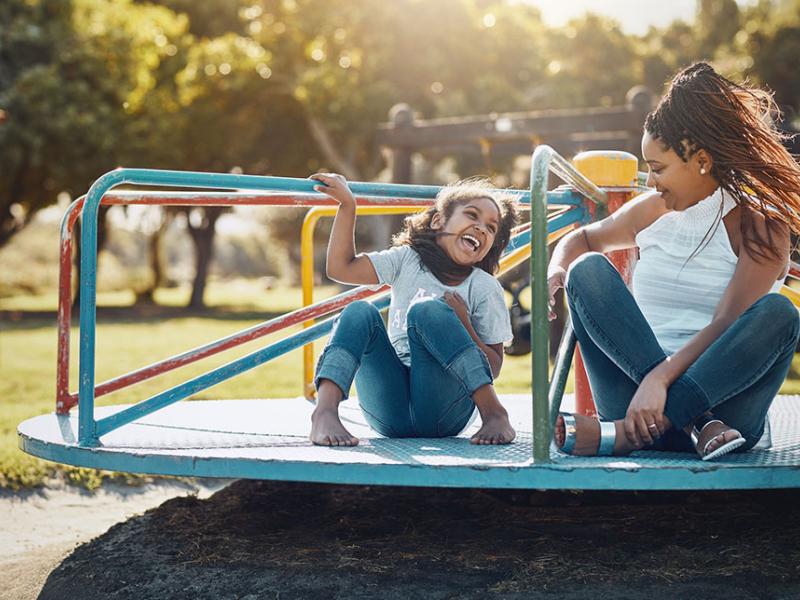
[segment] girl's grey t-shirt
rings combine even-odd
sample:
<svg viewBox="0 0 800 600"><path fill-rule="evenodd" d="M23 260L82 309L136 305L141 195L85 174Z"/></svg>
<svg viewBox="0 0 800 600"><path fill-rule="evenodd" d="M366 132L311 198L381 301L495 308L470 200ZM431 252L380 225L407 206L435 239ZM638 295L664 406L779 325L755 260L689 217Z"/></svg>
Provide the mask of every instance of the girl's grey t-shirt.
<svg viewBox="0 0 800 600"><path fill-rule="evenodd" d="M424 267L417 252L410 246L395 246L385 251L366 253L376 271L380 285L392 286L388 323L389 338L398 356L403 363L410 367L410 352L407 335L407 312L415 303L442 297L445 292L456 292L463 298L468 308L471 322L479 338L487 345L509 342L513 337L509 314L502 287L494 277L478 267L458 286L446 286Z"/></svg>

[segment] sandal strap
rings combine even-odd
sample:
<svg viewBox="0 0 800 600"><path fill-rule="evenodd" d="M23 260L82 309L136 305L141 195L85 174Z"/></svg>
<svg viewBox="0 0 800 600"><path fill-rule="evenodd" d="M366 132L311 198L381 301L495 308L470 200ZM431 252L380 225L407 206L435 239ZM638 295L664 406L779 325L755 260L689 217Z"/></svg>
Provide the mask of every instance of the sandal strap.
<svg viewBox="0 0 800 600"><path fill-rule="evenodd" d="M576 433L576 422L573 415L566 413L561 413L565 429L565 435L564 442L560 450L567 454L571 454L575 446L577 434Z"/></svg>
<svg viewBox="0 0 800 600"><path fill-rule="evenodd" d="M598 456L612 456L614 452L614 448L616 436L616 427L614 422L604 422L600 421L600 441L597 453Z"/></svg>
<svg viewBox="0 0 800 600"><path fill-rule="evenodd" d="M703 431L710 425L714 423L719 423L725 425L720 419L710 419L705 421L699 429L694 425L691 432L691 438L693 445L697 448ZM701 451L704 456L709 445L719 434L717 436L713 436L705 442Z"/></svg>

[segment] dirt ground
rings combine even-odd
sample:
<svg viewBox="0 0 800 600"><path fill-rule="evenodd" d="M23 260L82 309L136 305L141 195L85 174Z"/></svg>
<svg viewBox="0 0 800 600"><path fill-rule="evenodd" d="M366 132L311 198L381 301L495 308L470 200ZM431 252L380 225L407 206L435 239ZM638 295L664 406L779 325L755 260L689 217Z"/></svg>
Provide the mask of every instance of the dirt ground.
<svg viewBox="0 0 800 600"><path fill-rule="evenodd" d="M191 495L204 498L228 484L232 480L186 480L162 478L151 481L142 480L140 485L109 483L92 492L66 484L63 478L52 478L45 487L20 491L0 490L0 600L32 600L37 598L50 573L80 545L105 532L112 526L135 515L139 515L173 497Z"/></svg>
<svg viewBox="0 0 800 600"><path fill-rule="evenodd" d="M114 526L104 534L79 546L53 566L42 585L39 597L44 600L77 597L84 599L357 598L529 598L606 599L742 598L777 599L800 598L800 490L751 492L647 493L499 492L468 490L356 487L249 481L237 481L207 498L181 496Z"/></svg>

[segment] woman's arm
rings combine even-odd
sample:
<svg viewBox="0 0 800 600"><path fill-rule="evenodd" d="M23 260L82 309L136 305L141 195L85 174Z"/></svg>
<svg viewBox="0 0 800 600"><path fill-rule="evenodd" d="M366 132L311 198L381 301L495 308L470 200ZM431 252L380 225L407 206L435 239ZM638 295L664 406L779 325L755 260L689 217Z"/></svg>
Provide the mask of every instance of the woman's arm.
<svg viewBox="0 0 800 600"><path fill-rule="evenodd" d="M326 273L329 278L340 283L364 285L373 285L379 283L377 274L371 260L365 255L356 255L355 241L356 201L343 176L335 174L316 174L309 177L324 184L315 186L314 189L331 197L339 203L339 208L336 213L330 235L326 260Z"/></svg>
<svg viewBox="0 0 800 600"><path fill-rule="evenodd" d="M580 228L564 236L556 245L549 263L547 276L550 305L554 304L554 295L559 288L563 287L567 270L571 263L584 253L592 251L604 253L616 250L626 249L635 246L635 236L667 211L665 204L658 192L647 192L633 199L614 213L602 220ZM551 310L550 319L556 318Z"/></svg>
<svg viewBox="0 0 800 600"><path fill-rule="evenodd" d="M652 370L645 378L636 393L629 407L625 424L626 434L632 442L639 438L646 443L650 443L647 424L655 422L660 432L664 432L663 411L666 400L666 390L679 377L709 348L744 311L769 291L776 280L783 275L789 258L790 241L788 228L782 225L772 232L775 244L780 250L780 257L758 262L751 257L742 246L735 271L717 307L710 323L693 337L680 349ZM762 215L755 213L753 219L758 232L766 239L766 224Z"/></svg>

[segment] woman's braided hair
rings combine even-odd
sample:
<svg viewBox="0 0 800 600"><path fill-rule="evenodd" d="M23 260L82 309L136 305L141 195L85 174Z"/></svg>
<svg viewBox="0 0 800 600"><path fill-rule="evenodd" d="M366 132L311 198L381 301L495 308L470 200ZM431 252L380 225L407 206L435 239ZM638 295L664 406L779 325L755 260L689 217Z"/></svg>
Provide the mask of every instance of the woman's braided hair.
<svg viewBox="0 0 800 600"><path fill-rule="evenodd" d="M701 148L712 158L711 174L742 209L741 228L745 250L756 260L779 258L782 254L772 238L775 228L784 223L794 235L800 233L800 166L781 143L789 136L776 129L773 118L780 118L780 113L770 93L760 89L737 84L721 76L707 63L699 62L679 72L673 79L666 94L653 112L647 116L644 127L650 135L675 152L682 160L687 161ZM760 212L766 220L766 238L755 229L751 210Z"/></svg>
<svg viewBox="0 0 800 600"><path fill-rule="evenodd" d="M483 270L492 275L496 275L502 253L510 241L512 230L519 220L516 208L516 196L510 193L497 191L487 179L474 178L457 182L443 187L437 195L434 205L422 212L405 218L405 227L393 240L395 246L408 245L416 250L425 268L444 284L451 285L458 283L468 276L473 266L455 264L437 242L440 232L431 228L432 217L438 212L445 223L451 217L457 205L463 205L479 198L487 198L493 201L498 208L500 216L493 246L482 260L474 266Z"/></svg>

